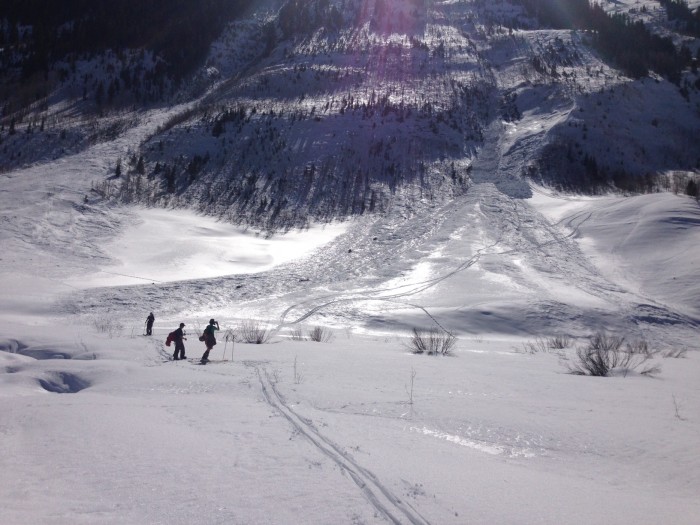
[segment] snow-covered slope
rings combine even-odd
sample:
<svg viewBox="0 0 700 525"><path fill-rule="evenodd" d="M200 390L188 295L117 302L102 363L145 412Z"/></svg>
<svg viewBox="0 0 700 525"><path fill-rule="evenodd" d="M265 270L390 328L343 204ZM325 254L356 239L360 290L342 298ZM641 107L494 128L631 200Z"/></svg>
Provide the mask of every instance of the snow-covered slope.
<svg viewBox="0 0 700 525"><path fill-rule="evenodd" d="M697 319L700 314L697 283L700 270L694 251L699 241L697 226L700 222L700 210L695 200L668 194L655 194L628 198L610 197L597 200L544 198L539 195L533 200L550 219L574 228L584 251L607 278L622 285L641 297Z"/></svg>
<svg viewBox="0 0 700 525"><path fill-rule="evenodd" d="M594 49L592 36L585 31L541 29L516 3L452 2L395 2L273 2L262 5L250 18L234 23L213 47L202 77L209 78L212 88L199 104L167 122L124 159L127 177L100 191L105 196L149 205L193 207L228 220L273 230L306 224L309 218L321 220L385 211L396 202L404 206L428 197L437 204L464 192L471 182L492 182L510 197L531 195L521 181L525 176L555 187L599 191L613 183L624 190L646 188L658 173L693 170L700 161L700 151L693 135L700 126L697 72L684 71L679 87L655 74L636 80L630 79ZM498 165L475 174L474 169L490 161L497 154ZM692 54L697 39L684 38ZM668 34L671 23L656 16Z"/></svg>

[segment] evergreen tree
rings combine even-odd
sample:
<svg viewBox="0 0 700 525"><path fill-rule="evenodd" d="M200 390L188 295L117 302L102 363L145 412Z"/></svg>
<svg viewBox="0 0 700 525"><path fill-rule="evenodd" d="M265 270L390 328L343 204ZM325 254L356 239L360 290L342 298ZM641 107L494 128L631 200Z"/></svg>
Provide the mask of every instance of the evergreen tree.
<svg viewBox="0 0 700 525"><path fill-rule="evenodd" d="M136 168L137 173L141 175L145 174L145 169L143 156L140 156L137 163Z"/></svg>

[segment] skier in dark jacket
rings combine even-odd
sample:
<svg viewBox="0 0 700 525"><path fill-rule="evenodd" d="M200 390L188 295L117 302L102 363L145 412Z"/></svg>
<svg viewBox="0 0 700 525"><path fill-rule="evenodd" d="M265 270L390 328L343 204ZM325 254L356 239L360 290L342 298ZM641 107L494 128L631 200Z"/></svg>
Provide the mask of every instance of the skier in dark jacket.
<svg viewBox="0 0 700 525"><path fill-rule="evenodd" d="M186 359L185 352L185 347L183 341L186 340L185 334L183 329L186 325L184 323L180 323L179 328L173 332L173 339L175 343L174 360L182 359L182 360Z"/></svg>
<svg viewBox="0 0 700 525"><path fill-rule="evenodd" d="M151 312L147 318L146 321L146 335L151 336L152 334L152 329L154 322L155 318L153 313Z"/></svg>
<svg viewBox="0 0 700 525"><path fill-rule="evenodd" d="M210 352L214 345L216 345L216 340L214 332L220 330L218 322L213 319L211 319L208 326L204 329L203 336L206 347L206 350L203 355L201 359L201 363L205 363L208 362L208 357Z"/></svg>

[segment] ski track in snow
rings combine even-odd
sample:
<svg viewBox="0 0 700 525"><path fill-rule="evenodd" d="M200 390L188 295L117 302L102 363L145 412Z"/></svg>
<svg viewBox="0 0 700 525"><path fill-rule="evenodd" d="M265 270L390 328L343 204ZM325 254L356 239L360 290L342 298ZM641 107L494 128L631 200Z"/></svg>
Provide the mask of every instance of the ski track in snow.
<svg viewBox="0 0 700 525"><path fill-rule="evenodd" d="M360 465L337 445L323 435L314 427L313 422L302 417L287 404L277 389L267 370L263 367L255 366L256 371L265 400L268 404L278 412L299 432L303 435L322 453L338 465L342 471L347 473L362 492L369 502L389 521L397 525L404 523L410 523L414 525L429 525L428 521L406 502L399 498L370 471Z"/></svg>

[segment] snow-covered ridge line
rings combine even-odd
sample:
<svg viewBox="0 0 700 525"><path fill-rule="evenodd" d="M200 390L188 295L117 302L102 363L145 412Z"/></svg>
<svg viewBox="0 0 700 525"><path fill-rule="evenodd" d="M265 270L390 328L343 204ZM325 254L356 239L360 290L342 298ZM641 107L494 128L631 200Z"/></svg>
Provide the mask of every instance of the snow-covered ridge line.
<svg viewBox="0 0 700 525"><path fill-rule="evenodd" d="M272 230L304 225L309 218L321 221L387 210L396 200L409 202L427 198L438 203L464 191L473 180L470 168L498 144L499 169L480 173L476 182L493 182L512 197L529 195L517 181L526 177L559 187L595 190L614 184L623 189L643 190L657 173L693 170L700 156L691 138L699 126L697 74L686 69L679 87L659 78L631 81L592 47L593 37L584 31L540 28L519 2L352 2L273 2L258 6L247 18L234 22L213 47L196 85L213 87L200 105L166 122L159 132L120 158L123 179L95 181L100 197L163 207L189 207L230 221ZM10 136L8 166L86 147L85 139L62 132L51 124L50 155L42 153L39 119L33 118L32 134ZM91 139L103 140L135 122L130 116L96 127ZM685 39L692 53L698 42Z"/></svg>

